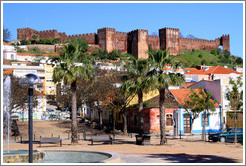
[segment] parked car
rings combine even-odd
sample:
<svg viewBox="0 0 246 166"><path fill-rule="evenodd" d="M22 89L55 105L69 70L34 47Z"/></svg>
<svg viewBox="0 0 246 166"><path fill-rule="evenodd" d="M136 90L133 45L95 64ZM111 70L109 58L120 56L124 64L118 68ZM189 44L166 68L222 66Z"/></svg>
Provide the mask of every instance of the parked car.
<svg viewBox="0 0 246 166"><path fill-rule="evenodd" d="M219 135L220 139L220 142L234 142L235 138L235 132L234 128L231 128L232 129L227 132L228 133L223 133ZM243 140L243 128L237 128L237 140L238 142L242 142Z"/></svg>
<svg viewBox="0 0 246 166"><path fill-rule="evenodd" d="M212 142L220 141L220 139L219 135L223 133L227 133L230 129L231 131L231 128L227 128L225 129L221 132L212 133L208 135L209 142L210 141L214 141Z"/></svg>

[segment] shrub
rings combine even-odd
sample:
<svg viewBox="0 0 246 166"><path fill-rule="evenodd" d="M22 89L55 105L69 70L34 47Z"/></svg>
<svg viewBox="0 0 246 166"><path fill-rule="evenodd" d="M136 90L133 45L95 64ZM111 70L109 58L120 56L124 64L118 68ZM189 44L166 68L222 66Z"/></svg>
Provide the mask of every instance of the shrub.
<svg viewBox="0 0 246 166"><path fill-rule="evenodd" d="M21 41L21 45L30 45L31 44L29 40L21 40L20 43Z"/></svg>
<svg viewBox="0 0 246 166"><path fill-rule="evenodd" d="M203 58L203 55L201 54L198 55L199 58Z"/></svg>

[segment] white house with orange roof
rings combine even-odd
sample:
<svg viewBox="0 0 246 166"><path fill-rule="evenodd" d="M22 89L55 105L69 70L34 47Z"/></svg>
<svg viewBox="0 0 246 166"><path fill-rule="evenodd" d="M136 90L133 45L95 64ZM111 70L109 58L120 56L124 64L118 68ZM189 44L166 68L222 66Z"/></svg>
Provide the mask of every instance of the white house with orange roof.
<svg viewBox="0 0 246 166"><path fill-rule="evenodd" d="M3 59L12 60L17 60L17 49L16 51L15 47L8 43L4 42L3 43Z"/></svg>
<svg viewBox="0 0 246 166"><path fill-rule="evenodd" d="M223 117L224 117L223 121L225 122L227 121L226 116L227 118L226 113L228 111L230 111L229 105L229 101L226 98L227 88L229 88L231 87L229 83L230 78L233 78L231 79L236 80L240 75L241 77L243 73L235 71L225 67L218 66L214 66L206 69L196 70L198 71L189 72L184 74L187 80L191 80L190 79L196 82L203 80L220 80L221 90L221 104L223 111Z"/></svg>
<svg viewBox="0 0 246 166"><path fill-rule="evenodd" d="M191 128L192 118L192 114L189 107L186 111L185 107L184 109L185 101L190 101L190 100L189 96L192 94L190 89L171 89L170 92L178 102L179 104L178 112L179 120L178 126L179 124L179 132L184 133L190 133L191 130L193 134L202 133L204 112L201 112L197 118L193 120L193 127ZM214 132L218 132L222 130L222 112L221 108L217 102L214 106L215 106L215 110L213 111L209 110L209 114L207 114L205 122L205 127L206 133ZM194 91L198 94L200 90L201 89L194 89Z"/></svg>

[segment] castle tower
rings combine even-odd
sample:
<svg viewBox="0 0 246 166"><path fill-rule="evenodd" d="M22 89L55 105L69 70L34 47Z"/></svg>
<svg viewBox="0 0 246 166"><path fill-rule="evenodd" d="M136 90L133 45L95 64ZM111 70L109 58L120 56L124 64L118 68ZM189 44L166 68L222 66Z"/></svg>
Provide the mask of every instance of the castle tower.
<svg viewBox="0 0 246 166"><path fill-rule="evenodd" d="M148 42L147 44L148 31L146 30L142 30L138 29L133 31L132 31L128 33L127 46L127 52L133 54L137 59L142 58L147 59L148 57Z"/></svg>
<svg viewBox="0 0 246 166"><path fill-rule="evenodd" d="M229 34L227 35L222 35L221 40L221 44L223 47L223 51L226 50L229 52L230 52L230 38Z"/></svg>
<svg viewBox="0 0 246 166"><path fill-rule="evenodd" d="M168 50L169 49L171 55L176 55L180 54L180 34L179 29L171 28L162 28L164 29L159 29L160 46L160 49L164 50Z"/></svg>
<svg viewBox="0 0 246 166"><path fill-rule="evenodd" d="M103 29L98 29L98 43L101 48L108 51L109 52L113 50L114 48L114 39L115 29L113 28L101 28Z"/></svg>

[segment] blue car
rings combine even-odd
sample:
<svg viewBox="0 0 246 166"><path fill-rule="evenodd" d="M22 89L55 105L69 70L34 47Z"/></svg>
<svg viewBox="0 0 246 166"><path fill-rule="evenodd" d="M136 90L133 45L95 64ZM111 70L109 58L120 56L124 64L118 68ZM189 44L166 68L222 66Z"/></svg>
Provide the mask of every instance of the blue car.
<svg viewBox="0 0 246 166"><path fill-rule="evenodd" d="M234 128L230 128L232 129L228 131L228 132L220 134L219 136L220 140L220 142L234 142L235 138L235 132ZM243 142L243 128L237 128L237 142Z"/></svg>

